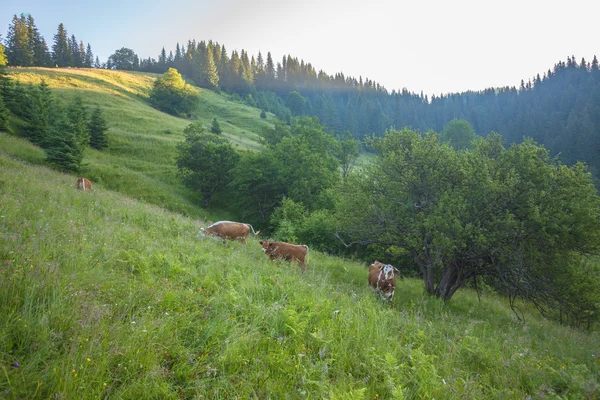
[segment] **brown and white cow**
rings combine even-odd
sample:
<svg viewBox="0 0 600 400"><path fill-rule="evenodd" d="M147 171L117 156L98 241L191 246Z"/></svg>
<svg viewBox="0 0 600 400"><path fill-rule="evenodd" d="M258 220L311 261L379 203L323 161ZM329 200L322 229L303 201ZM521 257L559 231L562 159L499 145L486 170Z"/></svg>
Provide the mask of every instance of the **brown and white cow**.
<svg viewBox="0 0 600 400"><path fill-rule="evenodd" d="M376 260L369 268L369 272L368 281L370 286L374 288L376 292L381 296L382 300L392 301L396 286L396 279L395 274L400 274L398 269L389 264L384 264Z"/></svg>
<svg viewBox="0 0 600 400"><path fill-rule="evenodd" d="M92 185L90 181L88 179L82 177L78 178L77 179L76 184L76 188L84 191L93 189L92 188Z"/></svg>
<svg viewBox="0 0 600 400"><path fill-rule="evenodd" d="M260 241L262 247L262 251L269 256L271 260L280 259L292 262L295 260L299 262L303 274L307 268L305 262L308 262L308 246L304 245L298 245L282 242Z"/></svg>
<svg viewBox="0 0 600 400"><path fill-rule="evenodd" d="M210 236L216 238L222 238L225 244L228 239L234 240L235 239L241 240L246 247L246 239L251 229L256 236L261 232L259 231L255 232L253 228L250 224L228 221L218 221L206 228L200 228L200 235L203 237Z"/></svg>

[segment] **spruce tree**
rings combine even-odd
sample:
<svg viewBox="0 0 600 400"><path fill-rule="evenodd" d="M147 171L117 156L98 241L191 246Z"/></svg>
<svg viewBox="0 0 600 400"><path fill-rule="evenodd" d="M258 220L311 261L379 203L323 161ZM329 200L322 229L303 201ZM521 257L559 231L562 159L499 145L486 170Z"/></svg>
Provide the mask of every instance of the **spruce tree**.
<svg viewBox="0 0 600 400"><path fill-rule="evenodd" d="M94 56L90 45L88 42L87 47L87 48L85 52L86 57L85 58L85 66L86 68L90 68L94 67Z"/></svg>
<svg viewBox="0 0 600 400"><path fill-rule="evenodd" d="M46 159L49 163L57 166L60 170L67 171L79 171L83 158L83 152L89 141L86 122L86 111L79 97L75 97L65 111L59 113L56 121L51 128L48 143L46 150Z"/></svg>
<svg viewBox="0 0 600 400"><path fill-rule="evenodd" d="M52 94L46 82L42 80L41 84L35 88L31 87L28 98L27 115L23 118L25 122L23 129L24 135L33 143L42 147L47 147L50 133L55 113L53 105L54 101Z"/></svg>
<svg viewBox="0 0 600 400"><path fill-rule="evenodd" d="M30 14L27 19L27 23L29 42L29 46L32 57L32 65L37 66L41 66L45 67L50 65L49 56L49 51L46 42L39 32L39 31L35 24L33 17Z"/></svg>
<svg viewBox="0 0 600 400"><path fill-rule="evenodd" d="M79 68L80 66L81 68L81 54L79 50L79 46L76 39L75 35L72 35L68 42L69 44L70 53L71 57L71 61L70 66Z"/></svg>
<svg viewBox="0 0 600 400"><path fill-rule="evenodd" d="M93 112L91 116L90 120L88 124L88 132L90 139L90 146L98 150L102 150L108 146L108 139L106 135L107 128L107 124L102 111L98 106Z"/></svg>
<svg viewBox="0 0 600 400"><path fill-rule="evenodd" d="M30 45L29 30L27 25L27 21L24 15L22 13L21 17L13 16L12 22L8 30L6 41L6 53L9 65L18 66L31 66L33 63L33 53Z"/></svg>
<svg viewBox="0 0 600 400"><path fill-rule="evenodd" d="M67 32L62 23L60 23L58 27L57 32L54 36L54 43L52 47L53 53L52 58L55 65L59 67L66 67L70 65L71 55L68 41Z"/></svg>
<svg viewBox="0 0 600 400"><path fill-rule="evenodd" d="M204 86L213 89L218 88L219 78L213 56L213 50L212 45L213 44L209 43L205 51L202 69L203 82Z"/></svg>
<svg viewBox="0 0 600 400"><path fill-rule="evenodd" d="M216 117L214 117L212 123L211 128L211 132L215 134L219 135L223 132L222 131Z"/></svg>

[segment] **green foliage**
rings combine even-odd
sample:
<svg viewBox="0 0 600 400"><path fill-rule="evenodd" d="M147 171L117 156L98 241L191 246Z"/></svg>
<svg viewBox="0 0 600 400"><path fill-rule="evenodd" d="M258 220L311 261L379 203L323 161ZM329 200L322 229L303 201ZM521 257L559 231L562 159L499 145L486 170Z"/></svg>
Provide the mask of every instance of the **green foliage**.
<svg viewBox="0 0 600 400"><path fill-rule="evenodd" d="M334 152L335 156L339 161L342 172L342 176L345 182L348 175L354 167L357 164L360 152L360 142L352 138L351 133L348 132L340 138Z"/></svg>
<svg viewBox="0 0 600 400"><path fill-rule="evenodd" d="M0 68L6 67L8 61L6 56L5 49L4 45L0 42L0 64ZM1 41L1 35L0 37L0 41Z"/></svg>
<svg viewBox="0 0 600 400"><path fill-rule="evenodd" d="M463 150L471 148L476 137L475 132L469 122L465 120L460 120L455 118L447 123L441 134L444 141L449 143L455 150Z"/></svg>
<svg viewBox="0 0 600 400"><path fill-rule="evenodd" d="M23 112L22 117L25 123L23 129L23 135L33 143L44 147L48 146L49 132L56 118L56 115L60 112L55 105L55 100L46 82L42 80L41 84L35 88L30 86L27 94L23 94L24 98L20 103L23 108ZM16 93L17 96L21 94Z"/></svg>
<svg viewBox="0 0 600 400"><path fill-rule="evenodd" d="M182 113L186 114L191 113L197 107L199 99L199 92L191 86L185 83L182 77L177 70L173 68L169 68L167 72L156 79L150 97L151 104L158 109L173 115L178 115Z"/></svg>
<svg viewBox="0 0 600 400"><path fill-rule="evenodd" d="M139 62L138 57L132 49L126 48L122 48L117 50L111 55L109 57L107 61L107 68L110 69L124 70L128 71L136 69L136 67Z"/></svg>
<svg viewBox="0 0 600 400"><path fill-rule="evenodd" d="M428 291L445 299L450 299L466 279L478 276L512 298L520 297L532 301L544 314L556 309L572 295L562 275L569 257L594 253L600 247L600 228L597 223L600 213L600 203L589 174L582 165L566 167L549 158L548 151L531 141L505 149L498 135L478 140L471 151L458 151L441 142L438 135L432 132L422 135L406 129L401 131L391 131L383 138L372 141L371 145L378 153L378 160L365 170L365 175L349 185L339 211L339 217L354 241L404 249L418 265Z"/></svg>
<svg viewBox="0 0 600 400"><path fill-rule="evenodd" d="M59 107L58 115L50 130L48 138L45 142L46 158L47 162L54 165L63 171L79 171L82 165L83 153L89 142L89 136L87 130L87 121L86 110L82 103L81 98L75 97L63 112Z"/></svg>
<svg viewBox="0 0 600 400"><path fill-rule="evenodd" d="M222 132L221 128L216 118L217 117L214 117L212 122L210 131L215 134L220 135Z"/></svg>
<svg viewBox="0 0 600 400"><path fill-rule="evenodd" d="M286 101L286 105L291 111L294 116L300 116L304 115L306 104L306 100L298 91L293 91L288 94Z"/></svg>
<svg viewBox="0 0 600 400"><path fill-rule="evenodd" d="M108 145L108 139L106 133L107 129L108 129L106 120L100 107L96 107L92 113L87 127L90 138L90 146L98 150L104 150Z"/></svg>
<svg viewBox="0 0 600 400"><path fill-rule="evenodd" d="M204 127L198 123L191 123L184 131L186 141L177 146L178 153L177 164L180 174L185 185L201 193L203 206L208 207L212 196L227 185L232 179L232 170L236 165L240 157L228 140L204 132Z"/></svg>
<svg viewBox="0 0 600 400"><path fill-rule="evenodd" d="M275 129L266 131L263 136L265 147L260 154L245 153L240 163L234 172L233 188L235 193L240 193L243 199L238 199L239 208L248 215L259 215L257 222L263 223L268 221L270 214L283 198L287 197L297 203L303 203L310 211L314 208L321 192L333 186L339 180L337 160L331 155L336 141L323 130L316 119L304 118L299 120L290 128L281 124L276 125Z"/></svg>
<svg viewBox="0 0 600 400"><path fill-rule="evenodd" d="M5 106L4 101L1 95L0 96L0 130L5 131L3 130L7 130L7 124L9 115L9 111L7 107Z"/></svg>
<svg viewBox="0 0 600 400"><path fill-rule="evenodd" d="M267 118L266 114L264 110L261 110L260 117L261 119L265 119Z"/></svg>

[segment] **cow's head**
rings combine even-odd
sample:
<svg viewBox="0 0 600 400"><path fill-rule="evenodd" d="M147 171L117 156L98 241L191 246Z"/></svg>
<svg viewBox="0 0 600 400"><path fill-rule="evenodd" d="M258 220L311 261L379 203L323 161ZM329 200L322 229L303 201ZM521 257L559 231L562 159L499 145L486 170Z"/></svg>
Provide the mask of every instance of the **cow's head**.
<svg viewBox="0 0 600 400"><path fill-rule="evenodd" d="M262 251L263 253L267 253L271 251L273 249L274 245L272 242L268 241L259 241L259 243L262 247Z"/></svg>

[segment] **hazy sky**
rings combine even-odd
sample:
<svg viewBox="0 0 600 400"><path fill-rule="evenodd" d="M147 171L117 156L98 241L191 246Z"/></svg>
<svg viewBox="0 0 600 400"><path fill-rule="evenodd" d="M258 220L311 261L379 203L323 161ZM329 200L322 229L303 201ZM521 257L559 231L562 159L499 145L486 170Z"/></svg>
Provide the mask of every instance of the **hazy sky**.
<svg viewBox="0 0 600 400"><path fill-rule="evenodd" d="M405 88L411 91L436 94L519 84L520 80L542 73L570 55L590 61L596 53L600 57L600 34L597 17L600 6L593 0L575 0L556 2L533 0L476 1L466 0L429 1L343 0L263 0L259 1L223 0L216 1L194 0L96 1L0 0L0 32L4 40L13 14L28 13L33 16L40 31L51 47L59 23L63 22L69 34L92 45L92 51L104 62L117 48L130 47L142 58L157 57L162 47L173 51L177 42L184 44L189 39L216 41L226 46L227 51L245 49L252 55L270 52L277 63L285 53L309 62L317 69L331 74L342 72L346 75L367 77L383 85L389 90Z"/></svg>

